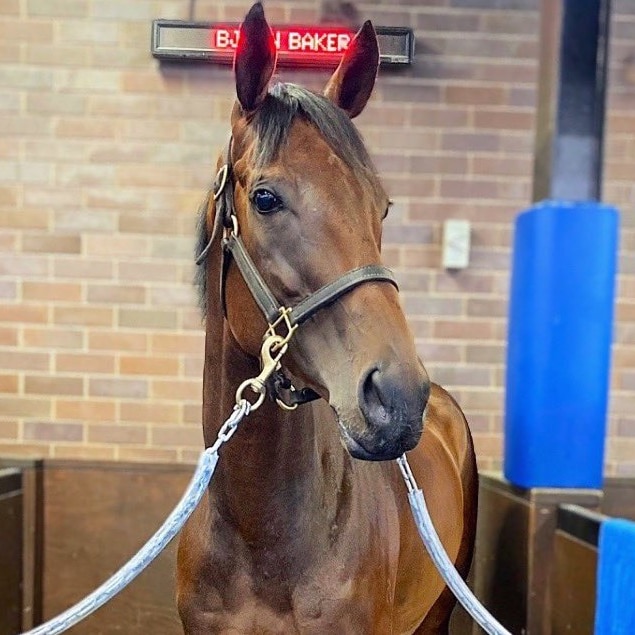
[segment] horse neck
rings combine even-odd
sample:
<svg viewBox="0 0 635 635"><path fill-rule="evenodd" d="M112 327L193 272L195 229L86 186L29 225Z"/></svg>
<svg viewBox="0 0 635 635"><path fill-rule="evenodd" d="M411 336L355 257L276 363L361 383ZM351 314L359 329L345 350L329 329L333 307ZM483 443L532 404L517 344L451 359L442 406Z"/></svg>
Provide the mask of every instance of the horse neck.
<svg viewBox="0 0 635 635"><path fill-rule="evenodd" d="M345 502L348 491L347 470L349 463L339 442L335 425L318 425L313 405L305 405L292 412L285 412L267 398L264 404L243 420L234 436L222 447L211 489L211 502L250 542L267 541L274 536L278 539L287 532L293 532L293 540L310 533L297 530L303 525L315 525L315 515L322 515L320 525L326 528L325 538ZM259 361L244 353L234 340L222 315L208 315L204 377L203 422L205 445L209 446L215 442L220 427L234 407L236 387L246 379L258 375Z"/></svg>

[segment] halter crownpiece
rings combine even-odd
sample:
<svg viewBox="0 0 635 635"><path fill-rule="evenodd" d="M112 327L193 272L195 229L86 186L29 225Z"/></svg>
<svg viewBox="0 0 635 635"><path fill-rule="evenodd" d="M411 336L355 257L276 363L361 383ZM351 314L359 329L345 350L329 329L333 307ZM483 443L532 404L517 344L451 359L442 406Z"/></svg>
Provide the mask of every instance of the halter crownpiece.
<svg viewBox="0 0 635 635"><path fill-rule="evenodd" d="M196 260L197 266L204 262L218 233L223 229L220 283L220 296L224 314L227 316L225 296L226 280L230 259L235 262L256 303L266 319L268 326L261 354L263 370L258 377L242 383L239 392L247 385L262 396L269 390L281 407L294 408L300 403L316 399L320 396L308 387L297 392L280 369L280 360L295 329L319 311L361 284L372 281L388 282L398 289L398 284L391 270L382 265L367 265L351 270L316 290L293 307L286 307L279 302L271 291L249 255L239 234L238 222L234 207L231 155L232 141L230 137L226 153L226 160L219 170L215 179L213 193L216 209L213 231L208 242ZM277 329L282 323L286 329L282 342L273 342L272 338L279 337ZM279 392L281 388L289 391L289 403L281 399ZM268 375L263 377L265 368L269 369ZM277 360L275 364L269 363L272 358ZM260 396L256 404L263 403Z"/></svg>

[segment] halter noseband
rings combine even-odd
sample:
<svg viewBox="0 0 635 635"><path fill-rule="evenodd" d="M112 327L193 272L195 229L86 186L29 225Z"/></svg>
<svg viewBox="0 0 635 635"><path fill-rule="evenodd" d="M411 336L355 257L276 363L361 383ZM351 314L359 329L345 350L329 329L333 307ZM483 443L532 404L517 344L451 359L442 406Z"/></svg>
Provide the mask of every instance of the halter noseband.
<svg viewBox="0 0 635 635"><path fill-rule="evenodd" d="M279 337L280 341L275 344L277 349L283 349L276 361L276 371L271 378L268 387L280 406L293 409L299 404L320 398L311 388L295 390L288 379L279 369L279 359L286 350L287 344L294 330L320 310L329 305L360 284L371 281L389 282L398 289L398 285L391 270L381 265L367 265L351 270L312 293L293 307L286 307L277 301L249 255L239 234L238 220L235 214L234 204L231 155L232 141L230 136L225 162L218 172L214 183L213 197L217 207L213 230L208 242L196 260L197 266L204 262L219 231L223 230L222 247L223 252L220 279L220 296L225 317L227 316L225 297L225 284L230 258L234 260L255 301L268 323L267 335ZM286 402L280 398L279 390L290 390ZM277 336L277 329L282 324L286 329L284 336Z"/></svg>

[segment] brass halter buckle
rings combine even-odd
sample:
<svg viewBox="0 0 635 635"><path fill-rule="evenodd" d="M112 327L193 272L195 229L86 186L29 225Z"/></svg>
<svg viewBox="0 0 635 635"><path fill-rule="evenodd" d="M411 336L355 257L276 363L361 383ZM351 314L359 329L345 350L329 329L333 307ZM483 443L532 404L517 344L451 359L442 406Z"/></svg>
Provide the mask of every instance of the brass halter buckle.
<svg viewBox="0 0 635 635"><path fill-rule="evenodd" d="M297 324L295 325L291 323L291 317L292 309L285 307L279 307L280 315L274 322L269 324L265 337L272 335L280 335L286 345L289 342L294 332L297 328ZM282 325L285 331L282 335L278 333L278 328Z"/></svg>

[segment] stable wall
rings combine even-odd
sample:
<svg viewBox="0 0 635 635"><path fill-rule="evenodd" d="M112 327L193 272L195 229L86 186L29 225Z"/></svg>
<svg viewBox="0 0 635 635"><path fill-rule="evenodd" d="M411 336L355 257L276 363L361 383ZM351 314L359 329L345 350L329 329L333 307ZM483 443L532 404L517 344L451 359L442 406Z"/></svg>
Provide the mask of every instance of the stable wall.
<svg viewBox="0 0 635 635"><path fill-rule="evenodd" d="M0 575L0 631L5 635L16 635L58 615L82 599L104 582L131 558L156 531L179 500L192 475L189 466L116 462L61 461L11 462L0 459L0 467L13 463L13 468L0 469L0 523L3 539L0 549L0 563L8 564ZM134 581L106 604L71 629L73 635L115 635L123 631L128 635L156 634L177 635L182 632L175 602L175 569L177 540L174 540ZM15 472L22 487L12 487L12 499L19 510L11 513L4 492L11 484L7 477L8 472Z"/></svg>
<svg viewBox="0 0 635 635"><path fill-rule="evenodd" d="M203 333L191 284L193 239L197 207L212 179L216 157L227 138L233 83L229 68L180 66L162 67L148 54L152 18L186 18L190 3L184 0L3 0L0 13L0 454L145 462L191 462L201 449L200 416ZM404 304L423 359L433 379L449 388L464 408L473 430L481 468L498 468L501 459L504 362L511 232L514 215L529 204L532 159L538 25L536 0L399 0L358 4L359 15L380 24L411 26L417 35L417 58L412 69L381 72L373 101L358 121L395 205L385 225L384 257L400 279ZM608 473L635 473L635 231L635 61L624 63L635 54L635 5L629 0L615 0L607 143L605 198L623 211L610 426L607 460ZM450 274L440 267L441 222L447 218L469 219L473 226L471 263L467 270ZM265 5L271 21L305 23L331 15L338 2L268 0ZM250 2L204 1L196 4L197 19L239 20ZM280 78L322 88L328 74L283 71Z"/></svg>

